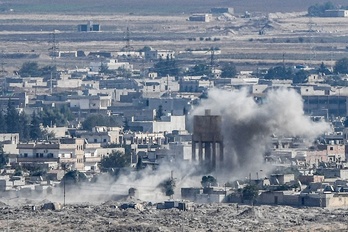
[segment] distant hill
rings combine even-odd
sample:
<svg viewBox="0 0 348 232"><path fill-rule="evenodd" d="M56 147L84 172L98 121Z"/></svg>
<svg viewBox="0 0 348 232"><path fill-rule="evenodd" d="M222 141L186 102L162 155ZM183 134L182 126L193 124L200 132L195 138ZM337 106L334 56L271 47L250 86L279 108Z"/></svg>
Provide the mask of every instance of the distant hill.
<svg viewBox="0 0 348 232"><path fill-rule="evenodd" d="M48 13L119 13L150 14L157 14L159 15L177 13L187 13L208 12L211 7L231 7L235 8L236 13L242 13L246 11L253 12L277 12L306 11L309 6L318 3L327 2L324 0L58 0L4 0L0 2L0 11L7 11L12 8L15 12ZM335 4L347 5L347 0L331 0Z"/></svg>

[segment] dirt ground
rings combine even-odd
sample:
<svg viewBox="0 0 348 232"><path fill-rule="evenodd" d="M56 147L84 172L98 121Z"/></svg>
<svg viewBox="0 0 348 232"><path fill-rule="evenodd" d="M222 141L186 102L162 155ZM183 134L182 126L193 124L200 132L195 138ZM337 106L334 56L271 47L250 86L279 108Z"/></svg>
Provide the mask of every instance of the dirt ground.
<svg viewBox="0 0 348 232"><path fill-rule="evenodd" d="M0 230L13 231L126 231L205 231L348 231L348 209L297 208L285 206L252 206L232 204L194 204L190 210L186 211L179 211L178 209L158 210L153 206L145 206L143 210L133 209L129 209L123 210L119 208L120 202L113 202L111 201L96 205L86 204L72 204L66 205L62 210L44 210L40 209L43 203L28 201L20 206L8 207L2 202L0 209ZM36 205L36 211L32 210L32 205Z"/></svg>
<svg viewBox="0 0 348 232"><path fill-rule="evenodd" d="M215 55L215 62L230 61L243 65L272 65L284 62L290 64L319 64L323 62L331 66L336 60L347 56L346 41L348 18L311 18L305 17L305 12L258 14L250 18L241 18L228 15L215 16L212 22L207 23L187 21L190 14L160 15L99 14L90 14L78 15L57 13L41 14L13 12L0 14L0 49L2 53L1 61L5 68L18 67L27 60L34 60L47 65L52 61L48 55L52 42L53 30L59 51L69 51L82 50L87 53L91 51L119 51L126 46L127 26L130 30L129 37L131 48L137 51L145 46L150 46L156 49L171 49L177 52L177 58L185 62L210 62L210 54L198 56L188 55L181 52L190 49L198 49L216 47L221 48L221 54ZM88 65L91 60L87 58L60 58L55 61L62 67L82 67ZM90 20L101 25L102 31L98 32L85 33L77 32L77 26ZM18 53L23 54L27 56L19 59L7 56ZM263 29L263 34L260 35L259 31Z"/></svg>

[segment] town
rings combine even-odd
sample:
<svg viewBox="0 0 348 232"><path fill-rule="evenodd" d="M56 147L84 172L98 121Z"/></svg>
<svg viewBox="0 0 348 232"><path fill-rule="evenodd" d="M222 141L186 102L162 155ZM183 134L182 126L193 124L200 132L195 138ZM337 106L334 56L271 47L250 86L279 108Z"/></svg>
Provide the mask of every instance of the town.
<svg viewBox="0 0 348 232"><path fill-rule="evenodd" d="M282 206L319 208L323 210L348 207L348 56L345 38L348 11L328 2L303 8L303 12L262 14L257 12L237 11L231 7L213 7L204 12L172 16L154 17L129 14L124 16L129 22L115 34L112 28L113 21L106 16L87 15L78 20L69 16L55 25L53 14L46 24L39 14L30 16L27 25L20 25L24 16L11 7L0 14L1 45L0 96L0 181L1 201L9 205L22 203L34 213L38 207L60 212L76 204L98 204L106 202L118 210L173 210L199 212L199 205L217 204L218 211L232 205L234 212L256 213L254 206L275 207ZM299 219L293 219L293 225L300 226ZM114 19L120 23L124 18Z"/></svg>

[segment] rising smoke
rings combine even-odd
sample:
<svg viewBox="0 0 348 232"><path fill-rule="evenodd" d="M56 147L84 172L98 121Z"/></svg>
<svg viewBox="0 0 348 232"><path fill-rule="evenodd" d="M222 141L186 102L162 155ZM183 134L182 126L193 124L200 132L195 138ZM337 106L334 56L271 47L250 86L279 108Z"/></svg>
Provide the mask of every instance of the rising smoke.
<svg viewBox="0 0 348 232"><path fill-rule="evenodd" d="M213 115L222 115L225 162L213 175L221 184L231 180L243 178L250 173L254 173L262 169L265 173L271 170L270 165L264 163L263 158L267 148L270 144L272 134L279 136L300 136L311 141L324 132L329 130L328 124L324 122L314 122L304 115L302 97L293 90L282 89L269 92L262 104L256 103L253 97L248 94L247 90L230 91L214 89L209 91L208 98L203 100L199 106L192 111L189 115L204 115L205 109L210 109ZM170 177L173 170L176 186L174 198L180 198L180 187L199 187L202 176L209 173L196 173L201 167L195 168L194 164L176 161L161 164L156 172L150 168L120 176L117 180L107 174L101 176L94 184L84 184L78 187L71 186L67 189L66 198L66 203L87 202L91 203L103 202L109 199L111 195L127 195L130 188L136 188L140 199L143 200L156 202L168 199L158 185ZM61 189L57 189L53 194L45 196L47 199L62 202L63 196Z"/></svg>
<svg viewBox="0 0 348 232"><path fill-rule="evenodd" d="M210 109L213 115L222 115L222 131L224 138L224 147L225 161L219 171L223 169L230 175L237 177L244 177L259 170L271 170L270 166L264 163L264 155L268 146L270 145L272 133L278 136L299 136L312 142L316 137L329 129L328 123L322 122L312 122L308 116L304 115L302 97L293 90L281 89L268 92L262 104L256 102L253 97L249 95L246 89L233 91L213 89L209 91L208 98L203 100L199 106L191 112L191 115L204 115L205 109Z"/></svg>
<svg viewBox="0 0 348 232"><path fill-rule="evenodd" d="M139 171L133 171L125 174L121 174L117 179L107 173L99 175L95 181L79 184L81 185L67 185L66 188L65 201L67 204L78 203L84 203L88 202L89 204L100 203L111 200L123 202L134 201L138 201L139 198L142 201L158 202L170 199L165 193L160 185L160 183L171 178L175 181L174 199L180 199L180 188L185 187L200 186L200 180L201 176L196 176L192 174L196 171L195 170L190 163L179 162L175 161L171 162L164 162L155 170L149 167ZM64 198L63 189L62 187L60 188L54 188L53 194L38 194L36 197L47 200L62 203ZM129 188L135 188L137 193L134 199L127 197Z"/></svg>

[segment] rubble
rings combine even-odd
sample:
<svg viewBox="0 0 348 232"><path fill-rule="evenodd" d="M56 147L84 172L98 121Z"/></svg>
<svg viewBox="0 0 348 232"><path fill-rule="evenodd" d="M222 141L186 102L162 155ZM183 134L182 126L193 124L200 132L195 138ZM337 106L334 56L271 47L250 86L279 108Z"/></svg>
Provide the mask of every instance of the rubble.
<svg viewBox="0 0 348 232"><path fill-rule="evenodd" d="M112 206L121 206L122 202L108 202L96 205L86 204L69 204L60 210L44 210L38 211L26 210L27 205L16 206L12 206L1 209L0 220L0 230L6 230L8 224L11 231L75 231L79 230L90 231L205 231L295 231L327 231L333 228L337 231L348 231L348 226L346 220L348 213L348 208L296 208L285 206L260 206L238 205L238 211L235 204L193 204L195 211L191 210L183 211L174 208L168 209L156 210L154 206L141 211L133 208L121 209L123 207L109 207ZM57 209L54 203L45 203L46 207L50 209Z"/></svg>

